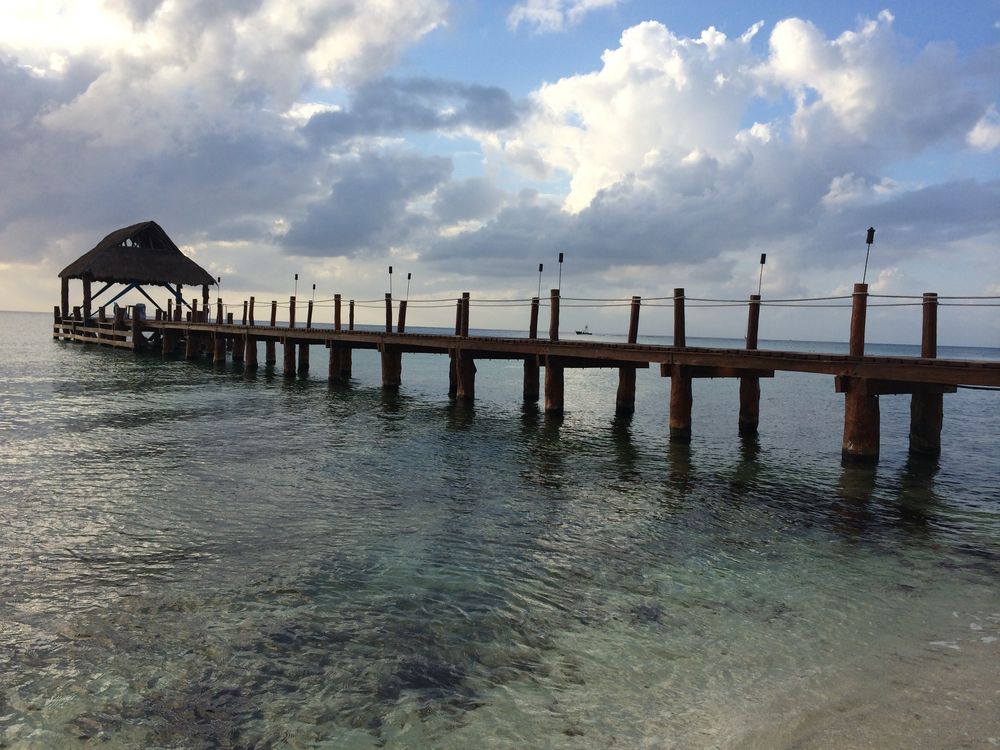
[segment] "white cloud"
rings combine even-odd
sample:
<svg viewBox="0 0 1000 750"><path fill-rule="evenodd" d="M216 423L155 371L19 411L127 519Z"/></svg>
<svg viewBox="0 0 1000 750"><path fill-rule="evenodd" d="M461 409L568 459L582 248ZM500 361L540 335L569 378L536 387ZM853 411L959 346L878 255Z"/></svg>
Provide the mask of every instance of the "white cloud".
<svg viewBox="0 0 1000 750"><path fill-rule="evenodd" d="M994 106L990 106L986 113L979 119L967 136L968 144L979 151L988 152L1000 147L1000 116Z"/></svg>
<svg viewBox="0 0 1000 750"><path fill-rule="evenodd" d="M589 13L595 10L613 7L622 0L528 0L512 7L507 16L508 27L516 29L523 24L532 27L537 33L562 31L569 25L577 24Z"/></svg>

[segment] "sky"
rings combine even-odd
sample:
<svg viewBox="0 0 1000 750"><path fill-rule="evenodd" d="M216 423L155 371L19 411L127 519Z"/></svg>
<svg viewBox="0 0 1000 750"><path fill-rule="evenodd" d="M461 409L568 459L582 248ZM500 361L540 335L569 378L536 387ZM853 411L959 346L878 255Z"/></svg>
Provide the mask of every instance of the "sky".
<svg viewBox="0 0 1000 750"><path fill-rule="evenodd" d="M878 295L1000 296L1000 0L876 3L593 0L407 0L3 0L0 21L0 309L50 311L59 298L58 272L115 228L155 219L184 251L220 279L225 301L288 299L299 273L299 296L377 299L387 291L391 264L395 297L403 296L408 272L411 299L524 299L542 289L558 285L557 255L564 252L561 287L564 298L667 298L677 286L696 299L744 299L758 289L760 253L768 253L761 286L764 299L845 296L864 274L866 229L877 228L866 277ZM761 339L845 340L850 317L846 308L768 308L762 314ZM1000 346L1000 307L950 306L940 311L940 344ZM920 308L908 305L870 310L868 339L883 342L919 341ZM698 307L687 312L688 335L741 337L747 315L743 307ZM624 332L627 307L565 307L562 327ZM526 306L473 306L472 328L526 328ZM643 334L669 333L670 308L647 305L639 327ZM449 325L453 309L412 307L409 326ZM358 308L360 322L378 322L379 310Z"/></svg>

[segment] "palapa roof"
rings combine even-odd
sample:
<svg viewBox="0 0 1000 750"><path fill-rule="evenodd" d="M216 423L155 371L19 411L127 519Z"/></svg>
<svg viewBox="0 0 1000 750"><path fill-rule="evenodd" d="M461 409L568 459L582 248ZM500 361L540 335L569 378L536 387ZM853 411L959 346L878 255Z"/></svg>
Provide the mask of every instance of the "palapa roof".
<svg viewBox="0 0 1000 750"><path fill-rule="evenodd" d="M116 283L214 285L216 280L204 269L182 253L161 227L155 221L147 221L116 230L108 235L91 250L63 269L59 274L60 279L87 278L95 281Z"/></svg>

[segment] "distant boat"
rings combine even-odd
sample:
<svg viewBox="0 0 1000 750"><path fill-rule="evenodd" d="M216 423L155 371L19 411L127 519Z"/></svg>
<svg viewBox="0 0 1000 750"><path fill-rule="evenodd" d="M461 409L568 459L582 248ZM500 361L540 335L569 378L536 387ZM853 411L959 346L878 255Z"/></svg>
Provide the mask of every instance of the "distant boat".
<svg viewBox="0 0 1000 750"><path fill-rule="evenodd" d="M579 335L592 335L592 332L589 331L589 328L586 324L582 330L576 330L576 334Z"/></svg>

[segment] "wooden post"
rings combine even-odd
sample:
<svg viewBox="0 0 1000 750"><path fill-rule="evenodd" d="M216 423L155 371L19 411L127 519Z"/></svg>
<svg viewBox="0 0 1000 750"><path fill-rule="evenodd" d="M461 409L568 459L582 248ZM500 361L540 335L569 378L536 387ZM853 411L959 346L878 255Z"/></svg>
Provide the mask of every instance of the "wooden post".
<svg viewBox="0 0 1000 750"><path fill-rule="evenodd" d="M456 359L456 385L455 400L461 403L470 404L474 402L475 396L475 377L477 369L471 353L459 350Z"/></svg>
<svg viewBox="0 0 1000 750"><path fill-rule="evenodd" d="M464 338L469 336L470 312L470 292L463 292L462 297L462 329L461 334Z"/></svg>
<svg viewBox="0 0 1000 750"><path fill-rule="evenodd" d="M630 414L634 412L635 404L636 374L636 367L630 366L619 367L619 383L616 398L616 414ZM627 341L630 345L637 343L638 329L641 300L640 296L632 296Z"/></svg>
<svg viewBox="0 0 1000 750"><path fill-rule="evenodd" d="M270 320L270 327L276 327L276 321L277 303L274 299L271 303Z"/></svg>
<svg viewBox="0 0 1000 750"><path fill-rule="evenodd" d="M198 358L198 348L196 344L196 337L194 332L189 329L185 332L185 360L193 360Z"/></svg>
<svg viewBox="0 0 1000 750"><path fill-rule="evenodd" d="M64 319L69 317L70 310L69 301L69 278L61 278L61 318Z"/></svg>
<svg viewBox="0 0 1000 750"><path fill-rule="evenodd" d="M174 309L174 322L180 322L182 318L182 305L178 302Z"/></svg>
<svg viewBox="0 0 1000 750"><path fill-rule="evenodd" d="M232 358L233 362L240 362L244 361L245 351L246 345L245 341L247 336L240 334L238 334L232 337Z"/></svg>
<svg viewBox="0 0 1000 750"><path fill-rule="evenodd" d="M307 312L306 329L311 329L312 325L312 320L313 314L314 304L313 300L309 300L307 308Z"/></svg>
<svg viewBox="0 0 1000 750"><path fill-rule="evenodd" d="M349 345L341 347L340 356L340 369L341 379L345 382L349 381L352 376L352 349Z"/></svg>
<svg viewBox="0 0 1000 750"><path fill-rule="evenodd" d="M392 299L390 293L385 293L385 333L392 333Z"/></svg>
<svg viewBox="0 0 1000 750"><path fill-rule="evenodd" d="M231 311L226 314L226 323L229 325L233 325L234 321L234 315Z"/></svg>
<svg viewBox="0 0 1000 750"><path fill-rule="evenodd" d="M249 370L256 370L258 367L258 358L257 341L256 337L249 334L245 336L245 367Z"/></svg>
<svg viewBox="0 0 1000 750"><path fill-rule="evenodd" d="M401 383L401 362L402 352L395 347L387 346L382 346L381 353L382 385L384 389L393 390L398 389ZM389 295L387 294L387 304L389 304ZM389 313L391 316L391 308Z"/></svg>
<svg viewBox="0 0 1000 750"><path fill-rule="evenodd" d="M225 364L226 359L225 352L225 337L218 332L214 332L213 337L213 364Z"/></svg>
<svg viewBox="0 0 1000 750"><path fill-rule="evenodd" d="M341 313L341 304L342 302L340 294L335 294L334 299L334 328L336 331L340 331L342 326Z"/></svg>
<svg viewBox="0 0 1000 750"><path fill-rule="evenodd" d="M166 311L165 320L169 321L173 320L173 301L168 298ZM101 310L103 311L104 307L102 306Z"/></svg>
<svg viewBox="0 0 1000 750"><path fill-rule="evenodd" d="M864 357L866 313L868 290L868 284L856 283L854 287L852 298L852 310L850 328L849 353L852 357Z"/></svg>
<svg viewBox="0 0 1000 750"><path fill-rule="evenodd" d="M685 317L685 309L684 305L685 291L683 288L674 288L674 323L673 346L678 347L686 347Z"/></svg>
<svg viewBox="0 0 1000 750"><path fill-rule="evenodd" d="M296 374L295 343L287 337L283 339L283 375L287 378L293 378Z"/></svg>
<svg viewBox="0 0 1000 750"><path fill-rule="evenodd" d="M406 314L407 306L407 300L402 300L399 305L397 329L397 333L405 333Z"/></svg>
<svg viewBox="0 0 1000 750"><path fill-rule="evenodd" d="M545 360L544 403L544 409L546 413L561 414L564 410L564 367L559 358L549 355Z"/></svg>
<svg viewBox="0 0 1000 750"><path fill-rule="evenodd" d="M679 365L672 365L670 369L671 383L669 414L669 436L671 442L684 443L689 443L691 439L691 413L693 401L692 388L692 379L683 366Z"/></svg>
<svg viewBox="0 0 1000 750"><path fill-rule="evenodd" d="M289 305L289 328L294 328L295 324L296 298L291 295Z"/></svg>
<svg viewBox="0 0 1000 750"><path fill-rule="evenodd" d="M166 356L171 355L174 351L176 347L176 332L172 329L163 328L161 336L161 355Z"/></svg>
<svg viewBox="0 0 1000 750"><path fill-rule="evenodd" d="M90 278L86 277L82 279L83 285L83 320L89 322L92 316L92 291Z"/></svg>
<svg viewBox="0 0 1000 750"><path fill-rule="evenodd" d="M738 426L739 435L757 435L759 424L759 405L760 395L759 376L740 376L739 400L740 399ZM756 350L758 346L758 334L761 299L760 295L751 295L748 310L748 321L746 337L746 350Z"/></svg>
<svg viewBox="0 0 1000 750"><path fill-rule="evenodd" d="M269 338L265 340L265 366L274 366L276 363L276 340Z"/></svg>
<svg viewBox="0 0 1000 750"><path fill-rule="evenodd" d="M560 289L550 289L550 318L549 339L554 341L559 339L559 312ZM546 385L546 394L548 394L548 385ZM546 378L548 381L548 365L547 370ZM561 381L561 371L560 373L560 383Z"/></svg>
<svg viewBox="0 0 1000 750"><path fill-rule="evenodd" d="M669 413L669 434L671 442L690 443L692 428L691 415L693 401L692 378L683 366L674 365L670 367L671 386ZM674 288L674 315L673 346L681 348L686 347L685 308L684 306L685 294L684 288Z"/></svg>
<svg viewBox="0 0 1000 750"><path fill-rule="evenodd" d="M913 454L934 457L940 455L941 445L941 432L943 424L943 393L919 392L912 393L910 411L910 438L909 451ZM923 293L921 357L927 359L937 358L937 333L938 293Z"/></svg>
<svg viewBox="0 0 1000 750"><path fill-rule="evenodd" d="M107 322L106 307L101 305L98 312L98 318L100 322Z"/></svg>
<svg viewBox="0 0 1000 750"><path fill-rule="evenodd" d="M458 372L458 363L459 349L451 349L449 352L449 383L448 394L449 398L454 399L457 397ZM458 308L460 315L460 302ZM460 322L459 327L460 330Z"/></svg>
<svg viewBox="0 0 1000 750"><path fill-rule="evenodd" d="M223 322L224 317L223 314L223 302L221 298L218 298L217 301L216 324L220 326Z"/></svg>
<svg viewBox="0 0 1000 750"><path fill-rule="evenodd" d="M849 387L845 394L845 422L842 447L842 462L868 464L877 462L879 453L880 427L879 396L867 394L862 387L853 388Z"/></svg>
<svg viewBox="0 0 1000 750"><path fill-rule="evenodd" d="M134 351L140 351L143 347L145 340L142 334L142 322L134 311L130 322L131 331L132 349Z"/></svg>
<svg viewBox="0 0 1000 750"><path fill-rule="evenodd" d="M245 323L248 323L250 327L255 327L255 300L254 296L250 296L247 310L247 314L245 317Z"/></svg>
<svg viewBox="0 0 1000 750"><path fill-rule="evenodd" d="M462 300L459 298L456 302L456 313L455 332L455 336L461 336L462 328L462 319L463 311Z"/></svg>
<svg viewBox="0 0 1000 750"><path fill-rule="evenodd" d="M309 355L310 345L305 342L299 342L298 347L298 370L300 375L303 375L307 373L309 369Z"/></svg>
<svg viewBox="0 0 1000 750"><path fill-rule="evenodd" d="M349 302L348 329L350 331L355 331L355 300L351 299Z"/></svg>
<svg viewBox="0 0 1000 750"><path fill-rule="evenodd" d="M209 285L203 283L202 288L202 295L203 307L206 308L208 307L210 298L209 291Z"/></svg>
<svg viewBox="0 0 1000 750"><path fill-rule="evenodd" d="M246 326L248 322L248 301L244 300L243 303L243 307L241 325Z"/></svg>
<svg viewBox="0 0 1000 750"><path fill-rule="evenodd" d="M539 364L537 355L531 355L525 358L523 368L523 397L525 401L537 401L540 395L539 380ZM539 309L540 301L538 297L532 297L529 327L529 339L537 339Z"/></svg>

